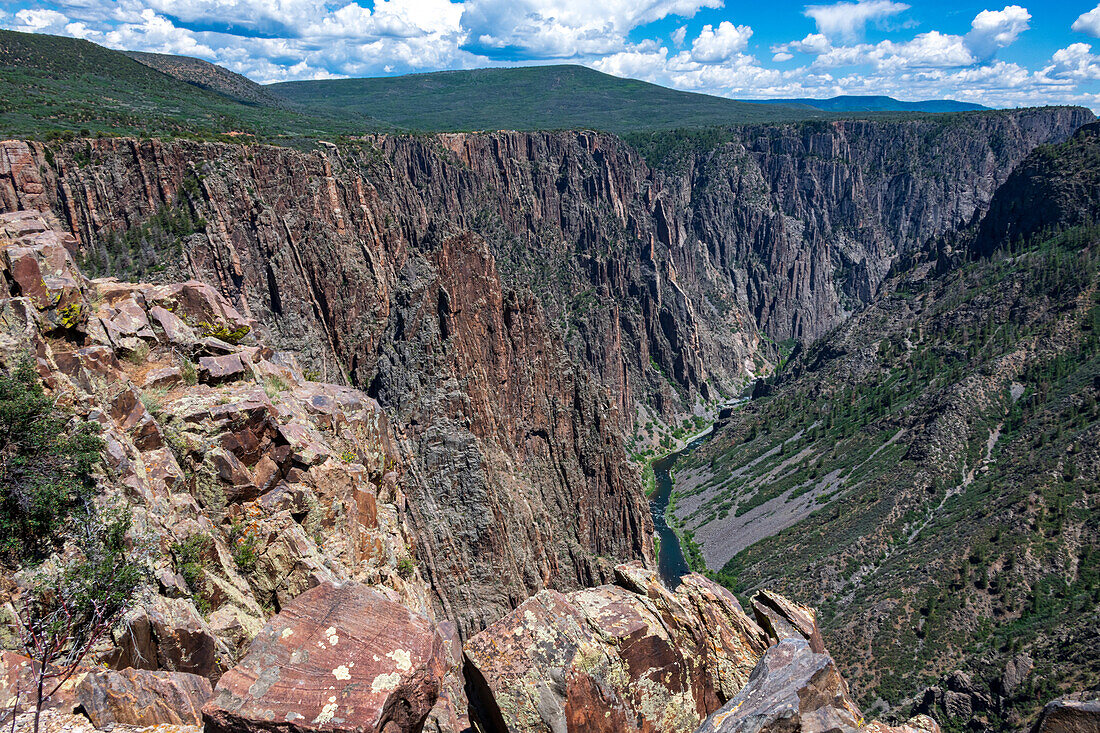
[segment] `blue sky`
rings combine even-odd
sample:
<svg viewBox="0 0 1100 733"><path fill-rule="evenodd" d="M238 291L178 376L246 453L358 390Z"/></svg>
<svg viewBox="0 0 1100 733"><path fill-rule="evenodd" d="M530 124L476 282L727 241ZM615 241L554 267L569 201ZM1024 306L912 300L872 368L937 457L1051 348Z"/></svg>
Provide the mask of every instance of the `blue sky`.
<svg viewBox="0 0 1100 733"><path fill-rule="evenodd" d="M886 94L904 99L952 98L1005 107L1070 102L1100 109L1100 5L1063 0L1011 4L934 0L852 0L838 3L722 0L342 0L324 3L307 0L45 0L38 2L0 0L0 27L82 37L110 47L191 55L213 61L261 82L317 78L382 75L488 66L572 63L681 89L741 98Z"/></svg>

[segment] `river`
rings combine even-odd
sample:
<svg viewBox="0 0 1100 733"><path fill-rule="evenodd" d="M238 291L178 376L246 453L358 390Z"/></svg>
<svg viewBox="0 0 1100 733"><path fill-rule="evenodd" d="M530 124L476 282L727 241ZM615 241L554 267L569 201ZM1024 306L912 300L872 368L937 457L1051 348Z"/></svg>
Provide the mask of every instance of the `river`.
<svg viewBox="0 0 1100 733"><path fill-rule="evenodd" d="M679 579L690 571L678 537L673 529L667 524L666 513L673 487L672 468L681 455L691 452L709 437L710 428L694 438L681 450L654 461L653 468L656 480L656 489L651 499L650 504L655 533L660 541L658 560L659 573L666 586L673 589L679 584Z"/></svg>

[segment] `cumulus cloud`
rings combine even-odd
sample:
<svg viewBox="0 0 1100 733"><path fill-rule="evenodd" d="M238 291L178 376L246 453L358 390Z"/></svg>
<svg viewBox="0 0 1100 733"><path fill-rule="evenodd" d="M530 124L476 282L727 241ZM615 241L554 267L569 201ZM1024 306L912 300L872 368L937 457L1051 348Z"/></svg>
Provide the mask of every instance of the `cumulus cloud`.
<svg viewBox="0 0 1100 733"><path fill-rule="evenodd" d="M1079 16L1072 25L1072 31L1084 33L1094 37L1100 38L1100 4L1097 7Z"/></svg>
<svg viewBox="0 0 1100 733"><path fill-rule="evenodd" d="M163 53L210 58L216 55L211 47L199 42L192 32L178 27L151 9L147 8L142 11L138 22L124 24L102 36L101 43L110 47L121 49L154 49L158 52ZM93 33L90 40L96 40Z"/></svg>
<svg viewBox="0 0 1100 733"><path fill-rule="evenodd" d="M622 51L628 46L626 35L631 29L671 16L690 17L703 8L720 8L723 0L650 0L646 2L631 0L611 0L597 4L587 0L466 0L460 22L468 33L467 50L492 56L505 53L514 58L546 59L608 54Z"/></svg>
<svg viewBox="0 0 1100 733"><path fill-rule="evenodd" d="M972 22L972 29L966 36L966 45L976 57L983 60L991 58L998 50L1014 43L1022 32L1028 29L1031 16L1027 9L1017 5L1010 5L999 11L984 10L977 15Z"/></svg>
<svg viewBox="0 0 1100 733"><path fill-rule="evenodd" d="M51 33L57 34L62 31L68 22L68 18L59 12L49 9L33 8L31 9L22 9L15 13L15 20L14 29L26 32Z"/></svg>
<svg viewBox="0 0 1100 733"><path fill-rule="evenodd" d="M1044 69L1045 73L1056 79L1091 80L1100 79L1100 56L1093 55L1091 45L1084 43L1074 43L1066 48L1056 51L1052 56L1052 65Z"/></svg>
<svg viewBox="0 0 1100 733"><path fill-rule="evenodd" d="M806 7L804 14L814 20L819 33L829 37L847 41L857 40L861 36L868 22L882 20L899 14L909 9L909 5L891 0L861 0L857 2L841 2L830 5L811 5Z"/></svg>
<svg viewBox="0 0 1100 733"><path fill-rule="evenodd" d="M691 58L699 63L710 64L719 63L729 59L746 48L753 31L749 26L741 25L736 26L728 21L722 21L717 28L709 24L704 26L700 34L693 43L691 51Z"/></svg>
<svg viewBox="0 0 1100 733"><path fill-rule="evenodd" d="M801 40L775 46L772 47L773 53L785 53L798 52L813 55L818 55L823 54L832 49L832 45L829 40L824 34L816 33L810 33Z"/></svg>

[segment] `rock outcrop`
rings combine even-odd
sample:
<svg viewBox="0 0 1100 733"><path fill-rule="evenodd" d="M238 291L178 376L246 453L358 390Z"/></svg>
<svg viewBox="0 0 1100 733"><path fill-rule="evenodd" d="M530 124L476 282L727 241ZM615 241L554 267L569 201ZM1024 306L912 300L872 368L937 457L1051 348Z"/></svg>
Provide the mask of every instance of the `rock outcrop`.
<svg viewBox="0 0 1100 733"><path fill-rule="evenodd" d="M1052 701L1046 705L1032 730L1033 733L1095 733L1100 730L1100 699L1088 700L1060 699Z"/></svg>
<svg viewBox="0 0 1100 733"><path fill-rule="evenodd" d="M454 671L442 637L427 619L370 588L350 582L339 585L324 583L298 596L258 633L244 658L220 679L213 697L203 711L206 730L213 733L251 731L366 731L376 733L418 733L438 699L444 676Z"/></svg>
<svg viewBox="0 0 1100 733"><path fill-rule="evenodd" d="M759 592L752 601L762 625L750 619L730 592L697 574L685 575L674 592L666 588L652 571L636 563L616 567L616 583L564 594L546 590L465 643L466 679L471 718L478 730L493 733L669 732L716 733L940 733L936 722L923 714L895 727L876 720L866 723L836 665L823 646L813 611L772 592Z"/></svg>
<svg viewBox="0 0 1100 733"><path fill-rule="evenodd" d="M256 328L212 288L199 282L154 285L85 278L74 262L74 240L37 211L0 215L0 262L11 294L0 298L0 361L6 367L30 357L57 403L79 418L98 422L105 445L100 485L108 499L127 503L132 513L134 546L149 546L154 592L131 614L99 659L117 669L166 670L215 680L234 664L269 616L317 584L355 581L386 589L393 599L421 614L433 614L432 594L422 576L399 477L407 467L387 418L375 401L356 389L306 380L292 354L272 350L256 337ZM196 366L204 357L238 359L241 370L216 380ZM5 575L5 603L19 585Z"/></svg>
<svg viewBox="0 0 1100 733"><path fill-rule="evenodd" d="M210 682L205 677L179 672L136 670L129 668L121 671L107 670L95 670L84 674L76 688L76 698L81 710L96 728L108 729L117 725L148 726L165 724L174 725L202 725L202 709L212 694Z"/></svg>
<svg viewBox="0 0 1100 733"><path fill-rule="evenodd" d="M861 727L863 721L858 708L849 696L846 685L829 654L814 652L808 642L801 638L785 638L769 649L743 688L700 727L698 733L756 733L762 731L803 731L807 733L833 731L853 733Z"/></svg>
<svg viewBox="0 0 1100 733"><path fill-rule="evenodd" d="M688 576L674 593L666 589L653 571L634 565L618 567L619 585L606 585L565 594L543 591L465 643L471 716L488 731L694 731L700 720L739 690L767 646L767 639L728 591L696 575Z"/></svg>

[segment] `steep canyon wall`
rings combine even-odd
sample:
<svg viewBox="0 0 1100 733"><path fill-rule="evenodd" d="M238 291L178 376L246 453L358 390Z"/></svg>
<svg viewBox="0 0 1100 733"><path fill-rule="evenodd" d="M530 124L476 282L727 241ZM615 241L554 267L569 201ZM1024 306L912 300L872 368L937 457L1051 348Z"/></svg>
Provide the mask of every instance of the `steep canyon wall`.
<svg viewBox="0 0 1100 733"><path fill-rule="evenodd" d="M243 313L265 326L271 343L300 352L322 378L361 386L388 411L410 465L404 490L421 543L417 550L442 608L468 635L545 586L567 588L609 580L614 561L651 555L649 517L623 439L654 415L667 420L729 395L776 355L766 341L817 337L872 297L896 255L971 220L1017 163L1038 144L1062 140L1092 116L1086 110L1059 108L902 121L844 122L740 129L711 149L688 152L657 169L614 136L587 132L454 134L425 137L383 137L311 150L184 141L81 140L59 145L5 142L0 159L0 204L5 209L52 208L70 227L86 257L124 272L128 262L151 256L168 276L192 275L216 285ZM155 213L186 210L194 226L135 234Z"/></svg>

